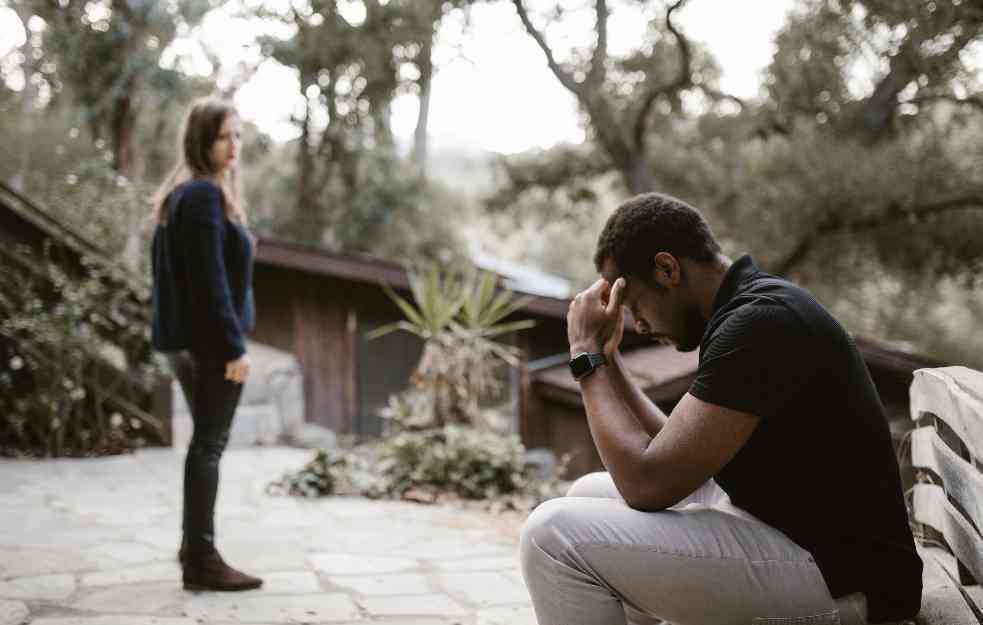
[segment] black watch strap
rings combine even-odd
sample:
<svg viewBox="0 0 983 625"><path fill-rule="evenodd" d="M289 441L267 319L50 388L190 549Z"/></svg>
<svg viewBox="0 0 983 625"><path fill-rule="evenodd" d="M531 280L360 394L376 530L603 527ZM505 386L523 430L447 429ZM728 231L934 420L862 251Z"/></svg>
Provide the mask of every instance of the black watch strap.
<svg viewBox="0 0 983 625"><path fill-rule="evenodd" d="M603 353L595 352L582 352L569 361L569 366L572 374L575 380L580 380L586 377L595 371L600 366L607 364L607 360Z"/></svg>

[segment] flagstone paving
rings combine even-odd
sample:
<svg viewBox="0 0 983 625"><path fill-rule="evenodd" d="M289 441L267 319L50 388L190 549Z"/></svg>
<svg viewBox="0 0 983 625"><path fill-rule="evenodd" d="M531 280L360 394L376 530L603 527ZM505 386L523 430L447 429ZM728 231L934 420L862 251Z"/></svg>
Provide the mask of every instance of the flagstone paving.
<svg viewBox="0 0 983 625"><path fill-rule="evenodd" d="M224 459L216 522L219 546L229 563L265 577L263 589L240 593L195 593L182 590L176 555L179 538L180 489L183 455L167 448L108 458L31 461L0 460L0 625L204 625L318 623L341 625L535 625L535 618L518 568L517 541L521 518L447 505L435 506L347 497L307 500L266 495L264 485L310 460L311 452L278 446L229 449Z"/></svg>

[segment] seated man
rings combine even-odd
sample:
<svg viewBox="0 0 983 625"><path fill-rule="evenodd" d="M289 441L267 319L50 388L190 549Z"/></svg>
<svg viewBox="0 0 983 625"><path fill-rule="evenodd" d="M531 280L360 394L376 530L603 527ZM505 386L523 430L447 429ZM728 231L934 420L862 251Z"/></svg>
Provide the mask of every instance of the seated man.
<svg viewBox="0 0 983 625"><path fill-rule="evenodd" d="M839 323L803 288L761 272L746 254L735 262L723 256L700 212L680 201L661 194L644 194L627 201L610 217L600 236L594 263L603 277L573 300L567 316L572 370L579 380L591 434L608 473L592 473L575 482L567 496L544 503L528 519L521 537L522 569L540 625L617 625L665 620L678 625L766 624L847 625L898 621L914 616L920 608L922 567L908 523L897 466L882 405L857 347ZM697 379L667 418L627 376L618 348L623 333L623 306L631 310L637 331L685 352L700 348Z"/></svg>

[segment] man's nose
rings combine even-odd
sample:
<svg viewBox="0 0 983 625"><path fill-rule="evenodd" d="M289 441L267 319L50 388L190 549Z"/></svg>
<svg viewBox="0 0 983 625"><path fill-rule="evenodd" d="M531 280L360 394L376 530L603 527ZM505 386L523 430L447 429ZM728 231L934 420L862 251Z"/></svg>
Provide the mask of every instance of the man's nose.
<svg viewBox="0 0 983 625"><path fill-rule="evenodd" d="M649 333L648 327L644 320L636 318L635 321L635 328L637 333L644 335Z"/></svg>

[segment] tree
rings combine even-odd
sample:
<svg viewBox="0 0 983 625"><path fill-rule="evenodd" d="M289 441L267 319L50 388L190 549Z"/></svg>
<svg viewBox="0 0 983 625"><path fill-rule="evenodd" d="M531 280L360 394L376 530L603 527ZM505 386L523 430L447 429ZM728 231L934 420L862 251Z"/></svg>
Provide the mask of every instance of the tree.
<svg viewBox="0 0 983 625"><path fill-rule="evenodd" d="M723 97L703 75L714 67L710 58L702 61L672 20L686 0L670 3L663 22L675 45L664 45L664 36L625 59L610 59L606 51L608 4L603 0L594 3L596 46L562 65L520 0L513 0L523 24L539 45L557 79L579 99L591 129L591 144L582 148L560 148L545 157L506 160L503 165L508 183L488 202L493 208L510 205L534 188L564 194L568 205L594 202L593 182L607 170L619 173L629 194L655 189L681 194L711 213L726 239L757 219L761 236L741 230L741 239L767 240L770 268L784 275L796 271L820 242L848 232L872 236L888 225L914 221L925 224L941 215L980 207L980 179L967 157L980 149L959 139L956 129L977 128L983 101L977 77L960 52L981 36L983 10L978 4L953 0L947 3L811 0L804 2L777 36L777 52L766 74L767 94L762 102L738 103L739 115L726 115L722 109L686 110L677 102L684 89L701 90L711 103ZM935 257L947 268L965 270L976 262L974 255L950 246ZM874 71L869 92L853 85L864 62ZM912 163L901 184L884 182L883 173L906 165ZM611 68L645 67L645 80ZM650 109L656 101L664 102L664 113ZM665 79L668 61L678 69ZM885 253L881 260L897 262L900 258ZM959 259L941 260L946 253L958 253ZM773 194L778 179L785 194ZM838 182L854 180L847 190ZM648 154L671 155L660 160ZM765 186L761 173L771 174ZM812 190L806 198L798 189Z"/></svg>
<svg viewBox="0 0 983 625"><path fill-rule="evenodd" d="M167 4L137 0L105 0L101 2L78 0L15 0L14 5L44 20L40 53L50 69L48 79L57 93L63 84L70 89L71 97L85 109L85 117L93 137L109 136L115 170L126 177L137 174L137 154L134 143L136 126L145 90L155 81L165 81L176 87L175 71L160 67L161 54L177 36L180 30L197 24L213 3L204 0Z"/></svg>
<svg viewBox="0 0 983 625"><path fill-rule="evenodd" d="M777 273L796 272L821 243L846 235L877 241L880 235L895 235L898 227L916 226L921 241L935 240L950 228L952 236L978 231L972 211L983 208L983 180L971 163L979 148L965 141L966 132L979 136L983 100L979 81L962 52L983 34L983 7L971 2L904 2L812 0L792 16L777 38L777 51L766 78L770 100L765 104L792 132L792 140L820 152L824 159L811 165L813 180L822 176L834 191L838 180L850 180L855 184L835 202L816 206L801 222L805 226L772 264ZM910 240L906 245L932 257L916 261L949 273L978 268L981 256L954 245L926 247ZM851 76L865 69L871 72L870 86L864 90L850 87ZM898 264L915 254L891 254L880 244L880 260ZM811 176L800 170L793 179L808 181ZM889 182L884 177L894 171Z"/></svg>
<svg viewBox="0 0 983 625"><path fill-rule="evenodd" d="M983 101L977 96L962 99L954 89L972 81L971 70L962 62L961 55L969 43L977 41L983 32L983 6L979 2L952 0L945 2L888 2L884 0L853 0L838 6L834 3L821 6L820 10L835 11L839 9L845 19L848 11L858 11L864 15L864 34L873 34L886 31L892 34L890 47L878 50L880 57L886 60L887 68L877 79L873 92L861 100L851 113L850 126L865 143L876 143L889 133L901 107L906 103L916 106L940 100L973 105L983 110ZM877 49L875 37L866 37L864 44ZM906 97L909 87L912 93Z"/></svg>
<svg viewBox="0 0 983 625"><path fill-rule="evenodd" d="M267 39L265 43L272 58L298 71L304 110L295 120L301 132L296 147L297 180L293 224L296 235L313 234L317 243L321 242L326 230L355 215L344 215L366 178L364 157L372 150L392 152L392 137L389 125L389 109L398 82L394 50L403 20L396 3L366 2L364 19L360 23L348 22L335 1L320 1L301 7L290 6L285 12L268 15L294 27L297 34L285 41ZM374 164L392 170L392 155L387 155Z"/></svg>
<svg viewBox="0 0 983 625"><path fill-rule="evenodd" d="M435 248L455 246L445 224L437 224L433 230L441 236L421 238L407 231L399 234L396 229L424 217L425 203L442 194L420 176L425 150L429 83L433 70L430 54L434 30L444 12L462 2L453 3L370 0L362 3L365 15L353 14L335 0L323 0L265 13L295 29L295 35L285 41L268 38L263 42L271 58L298 71L302 111L294 118L300 132L294 148L297 181L293 188L293 210L277 221L276 232L285 237L313 244L358 251L406 249L402 243L415 242L417 251L432 252ZM416 90L422 95L414 164L404 163L397 153L390 125L391 103L400 90Z"/></svg>
<svg viewBox="0 0 983 625"><path fill-rule="evenodd" d="M435 70L432 57L434 40L438 29L444 17L452 10L470 6L476 0L417 0L407 4L411 28L412 46L415 52L413 58L418 74L414 86L419 99L419 108L414 133L411 159L419 176L425 177L427 166L429 112L433 77Z"/></svg>
<svg viewBox="0 0 983 625"><path fill-rule="evenodd" d="M673 21L674 14L684 6L686 0L676 0L665 10L664 21L652 21L650 33L654 40L625 58L615 58L608 52L608 22L611 12L607 0L597 0L594 4L596 41L592 51L574 50L569 61L561 63L543 28L538 28L522 0L512 1L525 28L545 55L549 68L563 86L575 96L589 121L591 136L616 171L620 174L629 193L633 194L656 189L660 184L653 171L653 153L649 139L659 118L681 113L683 93L700 92L715 99L727 98L741 104L738 99L721 94L714 86L717 70L706 53L690 42ZM563 10L557 9L555 17L562 18Z"/></svg>
<svg viewBox="0 0 983 625"><path fill-rule="evenodd" d="M160 67L161 54L183 29L196 24L213 4L207 0L196 0L169 4L137 0L14 0L13 5L25 24L33 17L43 20L39 45L33 46L30 57L38 62L26 65L29 82L44 85L50 103L67 98L79 106L81 117L95 143L108 139L114 172L135 188L143 179L143 164L136 146L137 126L150 92L155 89L167 90L171 96L185 84L175 71ZM140 228L145 209L137 193L132 193L129 213L123 216L128 235L122 259L131 267L137 266L141 252Z"/></svg>
<svg viewBox="0 0 983 625"><path fill-rule="evenodd" d="M628 194L646 189L674 194L703 209L730 255L751 249L764 268L802 281L852 326L955 354L953 341L935 342L900 306L909 306L890 289L914 289L918 298L942 307L961 300L975 307L969 290L983 276L983 169L983 86L966 50L981 39L982 8L977 1L883 2L876 0L807 0L798 5L776 37L776 49L761 98L726 106L711 87L704 87L704 106L675 106L672 94L696 89L693 69L695 54L671 21L684 2L674 2L667 7L664 31L652 29L653 41L641 44L642 51L655 50L668 36L663 55L643 54L652 77L671 60L677 71L641 90L623 74L603 72L606 2L594 2L596 46L561 64L541 27L536 28L519 0L513 1L526 28L536 40L561 83L578 97L590 129L588 143L505 160L505 183L488 203L491 208L518 207L546 224L554 214L604 213ZM630 182L639 153L649 155L641 177L651 176L648 186ZM643 110L652 94L662 106L646 117L615 115ZM638 128L643 118L642 142L630 143L615 131ZM603 183L613 173L625 182L619 190ZM627 94L619 109L610 93ZM608 59L607 67L618 67L619 59Z"/></svg>

